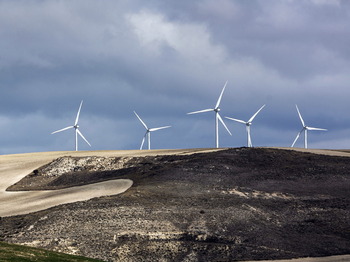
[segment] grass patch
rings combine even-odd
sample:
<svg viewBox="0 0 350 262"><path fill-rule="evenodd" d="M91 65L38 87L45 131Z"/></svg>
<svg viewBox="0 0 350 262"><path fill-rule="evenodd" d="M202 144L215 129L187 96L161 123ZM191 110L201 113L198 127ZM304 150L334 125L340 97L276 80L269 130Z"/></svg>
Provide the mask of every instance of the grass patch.
<svg viewBox="0 0 350 262"><path fill-rule="evenodd" d="M70 255L62 253L54 252L46 250L30 247L2 242L0 242L0 261L12 261L17 262L30 261L45 261L50 262L54 261L67 262L78 262L85 261L98 262L102 262L99 260L78 256Z"/></svg>

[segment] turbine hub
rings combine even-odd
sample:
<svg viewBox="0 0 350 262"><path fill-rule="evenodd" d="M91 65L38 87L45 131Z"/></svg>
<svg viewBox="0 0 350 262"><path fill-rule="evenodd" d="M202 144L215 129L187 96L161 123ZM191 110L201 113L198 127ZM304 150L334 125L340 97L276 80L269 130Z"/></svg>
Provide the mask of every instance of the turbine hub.
<svg viewBox="0 0 350 262"><path fill-rule="evenodd" d="M214 110L215 112L219 112L220 110L220 108L215 108Z"/></svg>

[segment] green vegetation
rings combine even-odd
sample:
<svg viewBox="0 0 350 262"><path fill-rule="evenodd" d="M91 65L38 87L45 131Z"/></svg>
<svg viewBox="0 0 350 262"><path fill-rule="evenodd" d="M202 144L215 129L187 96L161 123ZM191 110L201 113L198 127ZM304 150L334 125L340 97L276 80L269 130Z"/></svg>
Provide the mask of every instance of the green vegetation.
<svg viewBox="0 0 350 262"><path fill-rule="evenodd" d="M102 262L99 260L77 256L69 255L61 253L49 251L41 249L24 246L0 242L0 261L12 261L17 262L30 261L45 261L50 262L54 261L67 262L80 262L84 261L97 262Z"/></svg>

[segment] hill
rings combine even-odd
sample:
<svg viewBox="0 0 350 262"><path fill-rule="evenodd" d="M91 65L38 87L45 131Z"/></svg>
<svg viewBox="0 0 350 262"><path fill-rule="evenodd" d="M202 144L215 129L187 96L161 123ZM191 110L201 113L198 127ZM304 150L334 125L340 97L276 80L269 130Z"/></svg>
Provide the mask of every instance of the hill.
<svg viewBox="0 0 350 262"><path fill-rule="evenodd" d="M44 250L35 248L18 245L5 243L0 241L0 261L26 261L31 262L29 261L56 262L54 261L61 262L101 262L101 260L97 260L83 257L70 255L61 253Z"/></svg>
<svg viewBox="0 0 350 262"><path fill-rule="evenodd" d="M286 150L265 148L238 148L196 154L117 156L99 154L63 156L32 170L34 171L8 190L54 190L118 179L130 179L134 184L122 194L95 198L85 201L66 204L29 214L0 218L0 240L12 243L18 243L97 258L108 261L152 261L156 258L165 261L223 261L315 257L350 254L350 228L349 224L350 210L350 163L348 157L331 156Z"/></svg>

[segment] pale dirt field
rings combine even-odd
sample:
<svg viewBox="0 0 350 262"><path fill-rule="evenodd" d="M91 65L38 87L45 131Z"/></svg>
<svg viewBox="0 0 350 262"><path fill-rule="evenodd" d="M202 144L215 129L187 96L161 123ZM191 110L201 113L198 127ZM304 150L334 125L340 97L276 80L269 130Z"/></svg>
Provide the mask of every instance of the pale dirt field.
<svg viewBox="0 0 350 262"><path fill-rule="evenodd" d="M350 157L350 150L335 150L317 149L313 149L295 148L290 148L286 147L286 148L279 147L277 148L276 146L276 149L291 150L295 150L295 151L311 153L323 155L335 156Z"/></svg>
<svg viewBox="0 0 350 262"><path fill-rule="evenodd" d="M27 154L7 155L0 155L0 216L10 216L38 211L61 204L87 200L96 197L119 194L125 191L132 186L132 181L125 179L114 180L83 186L59 190L45 191L17 192L5 192L6 188L15 183L39 167L50 162L58 157L67 156L83 157L88 156L118 157L123 156L145 156L149 155L186 154L201 153L210 152L223 149L180 149L178 150L144 150L96 151L80 151L78 152L72 151L32 153ZM350 255L338 256L315 258L303 258L287 260L264 260L259 262L275 261L276 262L343 262L350 261ZM350 157L350 152L331 150L308 149L296 148L277 148L280 149L293 150L325 155Z"/></svg>
<svg viewBox="0 0 350 262"><path fill-rule="evenodd" d="M66 156L84 157L85 156L100 156L107 157L130 156L162 155L169 154L190 154L198 152L205 152L214 151L211 149L189 149L185 150L134 150L112 151L78 151L46 152L10 155L0 155L0 216L11 216L29 213L49 208L57 205L79 201L82 201L97 197L119 194L124 192L131 187L133 182L127 179L112 180L88 185L58 190L44 191L10 192L5 191L8 187L15 183L39 167L46 164L59 157Z"/></svg>
<svg viewBox="0 0 350 262"><path fill-rule="evenodd" d="M9 155L0 155L0 216L10 216L29 213L49 208L61 204L87 200L96 197L118 194L125 192L132 185L132 181L124 179L114 180L88 185L59 190L45 191L15 192L5 192L6 188L17 182L37 168L59 157L68 156L82 157L87 156L98 156L109 157L132 156L163 155L175 154L179 155L184 154L203 153L216 151L224 149L185 149L163 150L129 150L107 151L62 151L33 153ZM336 156L350 156L350 152L327 150L312 149L292 148L277 148L282 149Z"/></svg>

